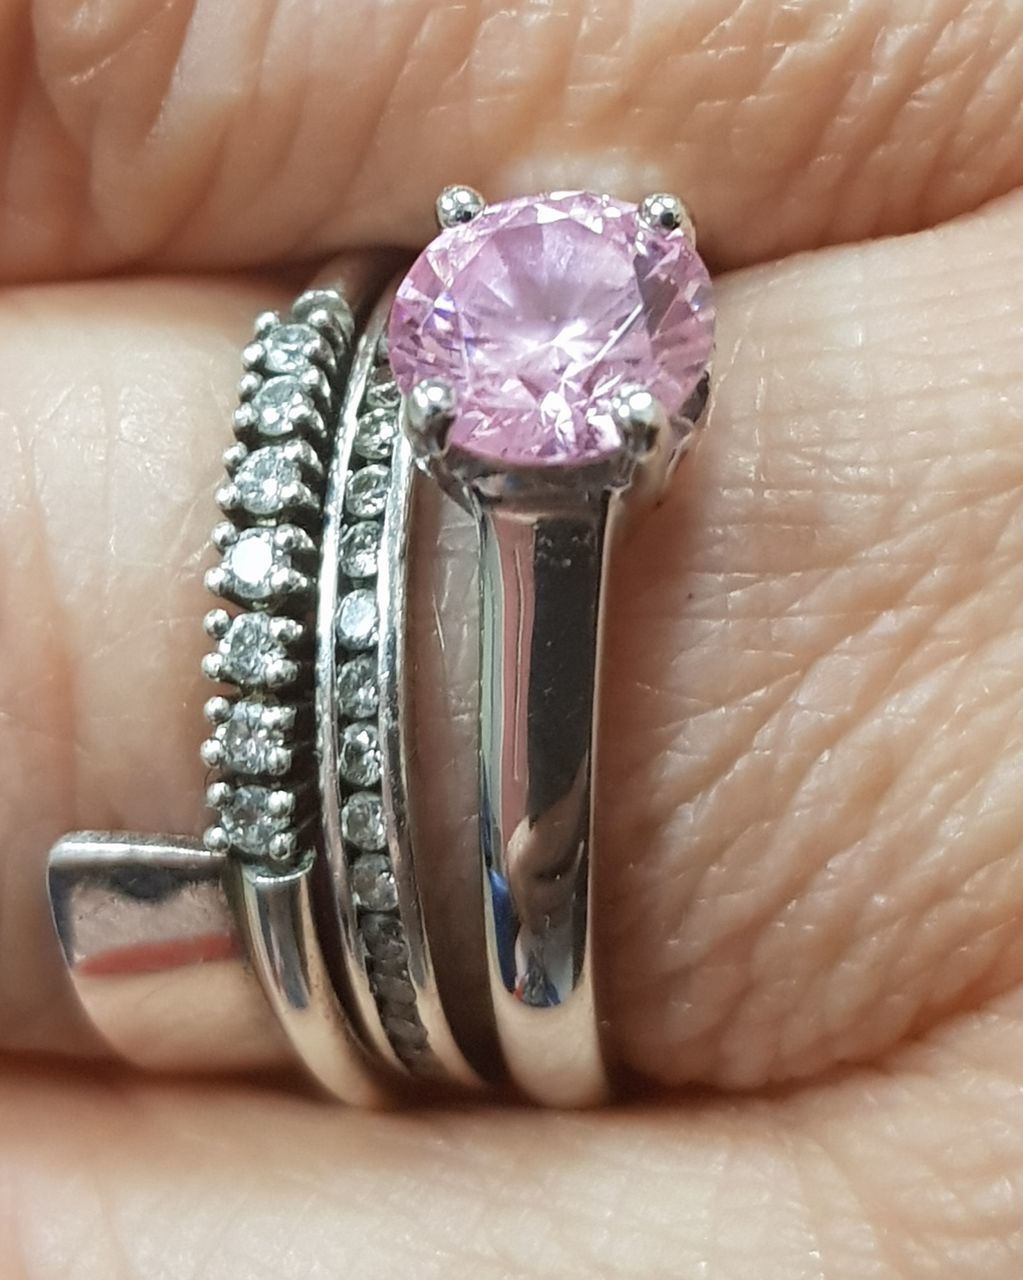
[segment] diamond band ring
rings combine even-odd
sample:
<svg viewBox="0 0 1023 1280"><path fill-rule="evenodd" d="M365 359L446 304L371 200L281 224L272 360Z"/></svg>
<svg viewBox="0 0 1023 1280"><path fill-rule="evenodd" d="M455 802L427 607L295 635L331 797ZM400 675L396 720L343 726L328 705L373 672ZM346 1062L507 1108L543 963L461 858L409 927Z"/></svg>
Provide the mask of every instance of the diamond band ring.
<svg viewBox="0 0 1023 1280"><path fill-rule="evenodd" d="M202 749L216 819L201 846L195 841L94 832L68 836L51 852L50 897L65 956L86 1009L119 1052L148 1066L217 1067L216 1019L240 1029L228 1066L295 1056L335 1096L370 1105L425 1084L476 1090L487 1077L546 1105L588 1106L607 1097L609 1073L594 935L594 884L603 858L597 795L603 621L611 558L628 528L658 497L705 419L713 338L712 292L684 206L675 197L654 194L638 205L579 191L488 204L471 188L450 187L437 200L438 236L374 307L353 312L336 290L309 290L286 317L260 316L245 364L214 544L221 556L206 583L224 601L205 620L214 644L203 671L225 688L206 704L211 729ZM422 815L433 799L413 712L425 630L435 622L414 611L408 559L416 538L415 493L433 487L468 514L475 529L479 612L472 748L477 855L457 870L458 895L444 909L481 918L479 954L443 959L451 932L423 889L445 852L422 850ZM460 1040L465 1020L457 974L471 970L487 995L495 1041L490 1062Z"/></svg>

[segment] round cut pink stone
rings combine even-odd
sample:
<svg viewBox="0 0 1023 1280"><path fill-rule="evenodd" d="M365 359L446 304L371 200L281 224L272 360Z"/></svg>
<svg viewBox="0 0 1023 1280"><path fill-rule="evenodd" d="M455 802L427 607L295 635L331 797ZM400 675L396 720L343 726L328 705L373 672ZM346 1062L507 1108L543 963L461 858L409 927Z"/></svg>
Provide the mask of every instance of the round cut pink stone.
<svg viewBox="0 0 1023 1280"><path fill-rule="evenodd" d="M641 385L655 395L670 416L682 409L705 371L712 353L714 310L707 269L682 233L651 229L639 217L637 207L603 195L575 192L521 198L489 206L472 221L443 230L416 260L400 286L392 308L388 336L390 361L398 386L405 395L422 379L435 376L452 384L459 405L448 441L479 460L513 467L600 461L619 450L619 435L611 414L612 395L625 384Z"/></svg>

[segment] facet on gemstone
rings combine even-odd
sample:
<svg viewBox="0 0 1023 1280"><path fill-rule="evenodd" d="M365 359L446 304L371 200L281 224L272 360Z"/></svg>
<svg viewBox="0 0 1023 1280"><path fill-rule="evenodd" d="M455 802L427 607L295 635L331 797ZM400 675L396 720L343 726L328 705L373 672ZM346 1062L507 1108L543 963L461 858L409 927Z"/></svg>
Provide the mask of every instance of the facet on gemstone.
<svg viewBox="0 0 1023 1280"><path fill-rule="evenodd" d="M253 451L241 464L234 476L234 482L243 506L251 513L258 516L269 516L281 511L283 507L282 491L288 486L300 483L302 476L299 464L280 447L270 446Z"/></svg>
<svg viewBox="0 0 1023 1280"><path fill-rule="evenodd" d="M292 409L301 408L312 411L315 406L296 376L286 375L268 379L252 398L252 406L258 415L258 428L261 434L269 438L288 437L294 432L289 413Z"/></svg>
<svg viewBox="0 0 1023 1280"><path fill-rule="evenodd" d="M390 478L390 471L387 466L379 464L369 464L351 473L348 478L345 494L345 507L350 514L361 519L371 519L381 516L385 509Z"/></svg>
<svg viewBox="0 0 1023 1280"><path fill-rule="evenodd" d="M386 837L381 798L372 792L361 791L349 796L342 806L341 815L341 828L344 839L361 850L374 853L385 847Z"/></svg>
<svg viewBox="0 0 1023 1280"><path fill-rule="evenodd" d="M316 330L303 322L276 326L266 338L266 352L263 363L268 372L276 374L298 374L309 366L309 360L304 350L307 345L318 338Z"/></svg>
<svg viewBox="0 0 1023 1280"><path fill-rule="evenodd" d="M372 648L377 642L378 622L376 592L368 588L359 588L348 593L342 600L337 610L336 631L338 640L347 649L358 651Z"/></svg>
<svg viewBox="0 0 1023 1280"><path fill-rule="evenodd" d="M392 867L385 854L369 853L356 857L351 864L350 879L352 893L357 906L370 911L379 912L394 909L397 905L397 893Z"/></svg>
<svg viewBox="0 0 1023 1280"><path fill-rule="evenodd" d="M265 856L269 854L271 842L274 836L287 830L289 821L286 817L274 816L270 811L270 801L273 791L267 787L253 784L236 787L230 800L220 808L221 824L233 846L243 852L255 857Z"/></svg>
<svg viewBox="0 0 1023 1280"><path fill-rule="evenodd" d="M341 734L338 751L338 765L341 776L349 784L360 787L372 786L380 781L381 762L377 728L372 724L365 722L355 722L345 726Z"/></svg>
<svg viewBox="0 0 1023 1280"><path fill-rule="evenodd" d="M398 429L398 420L396 411L391 408L374 408L362 414L358 420L354 440L354 448L359 455L367 460L378 461L390 458Z"/></svg>
<svg viewBox="0 0 1023 1280"><path fill-rule="evenodd" d="M270 664L288 658L284 648L274 636L272 619L266 614L243 613L232 619L228 630L217 646L223 663L222 672L224 678L239 684L259 686L265 682L267 669Z"/></svg>
<svg viewBox="0 0 1023 1280"><path fill-rule="evenodd" d="M382 530L378 521L361 521L346 528L340 540L338 555L338 563L344 574L350 578L365 578L374 575L377 570L377 560Z"/></svg>
<svg viewBox="0 0 1023 1280"><path fill-rule="evenodd" d="M232 704L230 716L214 730L214 738L221 743L224 753L224 767L236 773L253 775L273 773L273 753L285 746L285 738L280 729L267 726L263 703L240 699Z"/></svg>
<svg viewBox="0 0 1023 1280"><path fill-rule="evenodd" d="M276 568L292 568L291 556L274 543L274 530L261 528L241 531L235 542L224 552L223 567L229 577L231 588L240 598L257 603L269 600L273 593L271 578Z"/></svg>
<svg viewBox="0 0 1023 1280"><path fill-rule="evenodd" d="M504 466L540 466L596 462L615 455L621 440L612 411L613 397L628 384L650 390L671 418L687 403L707 368L712 353L714 312L709 274L685 234L647 227L634 205L584 191L523 198L488 206L473 221L445 229L420 255L400 285L392 307L388 333L391 366L403 395L425 378L439 378L452 385L458 409L446 440L476 459Z"/></svg>
<svg viewBox="0 0 1023 1280"><path fill-rule="evenodd" d="M362 656L343 663L339 670L337 680L337 694L340 712L351 719L363 719L376 715L379 704L379 694L377 680L377 663L372 657Z"/></svg>

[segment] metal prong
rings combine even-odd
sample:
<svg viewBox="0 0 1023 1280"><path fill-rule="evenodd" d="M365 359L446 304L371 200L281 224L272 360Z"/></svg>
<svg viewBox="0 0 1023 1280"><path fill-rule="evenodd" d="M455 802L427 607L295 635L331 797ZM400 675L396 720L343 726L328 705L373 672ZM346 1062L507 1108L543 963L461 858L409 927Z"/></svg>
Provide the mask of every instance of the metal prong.
<svg viewBox="0 0 1023 1280"><path fill-rule="evenodd" d="M215 824L206 829L203 838L203 843L206 849L213 853L224 854L230 850L230 839L222 826Z"/></svg>
<svg viewBox="0 0 1023 1280"><path fill-rule="evenodd" d="M226 551L238 541L238 530L232 523L224 521L217 524L211 534L211 540L215 548L221 552Z"/></svg>
<svg viewBox="0 0 1023 1280"><path fill-rule="evenodd" d="M258 368L262 363L267 353L265 343L261 341L254 341L246 346L242 352L242 363L245 370L252 371Z"/></svg>
<svg viewBox="0 0 1023 1280"><path fill-rule="evenodd" d="M221 639L226 635L231 623L231 615L224 609L216 608L209 611L205 616L203 622L204 629L209 636L215 639Z"/></svg>
<svg viewBox="0 0 1023 1280"><path fill-rule="evenodd" d="M446 447L448 434L456 412L457 400L454 390L450 384L439 378L427 378L415 385L408 397L406 407L407 422L421 451L429 457L436 458L442 456Z"/></svg>
<svg viewBox="0 0 1023 1280"><path fill-rule="evenodd" d="M312 583L309 577L296 570L285 567L279 567L272 570L269 579L269 584L273 594L288 597L304 595L310 592L312 588Z"/></svg>
<svg viewBox="0 0 1023 1280"><path fill-rule="evenodd" d="M283 747L274 747L268 751L266 759L267 772L272 776L278 777L286 773L291 767L294 757L291 749Z"/></svg>
<svg viewBox="0 0 1023 1280"><path fill-rule="evenodd" d="M243 374L238 384L238 393L243 402L247 402L261 389L265 380L261 374L251 370ZM256 414L251 424L246 423L245 425L253 425L258 418ZM238 412L236 409L236 423L238 420L237 416ZM243 404L239 409L245 409Z"/></svg>
<svg viewBox="0 0 1023 1280"><path fill-rule="evenodd" d="M644 198L639 207L639 215L645 224L654 230L669 232L680 230L690 242L695 243L696 236L694 223L691 214L682 200L676 195L669 193L654 193Z"/></svg>
<svg viewBox="0 0 1023 1280"><path fill-rule="evenodd" d="M472 221L485 208L485 202L480 193L471 187L463 185L452 185L444 188L436 200L435 210L437 222L441 228L449 228Z"/></svg>
<svg viewBox="0 0 1023 1280"><path fill-rule="evenodd" d="M294 682L298 675L298 665L293 661L275 658L266 663L264 671L264 682L267 688L272 689L282 688Z"/></svg>
<svg viewBox="0 0 1023 1280"><path fill-rule="evenodd" d="M230 574L220 565L209 568L204 575L204 583L206 590L215 595L223 595L228 588L230 581Z"/></svg>
<svg viewBox="0 0 1023 1280"><path fill-rule="evenodd" d="M241 497L238 489L232 482L218 487L215 493L215 501L218 507L226 513L238 510L241 505Z"/></svg>
<svg viewBox="0 0 1023 1280"><path fill-rule="evenodd" d="M295 796L291 791L283 790L272 791L267 799L267 812L274 818L282 819L289 818L294 814L296 805Z"/></svg>
<svg viewBox="0 0 1023 1280"><path fill-rule="evenodd" d="M641 386L625 386L612 399L611 411L621 436L624 449L634 461L640 462L650 457L657 449L661 435L670 429L665 411L653 394Z"/></svg>
<svg viewBox="0 0 1023 1280"><path fill-rule="evenodd" d="M233 789L228 783L221 781L213 782L207 789L206 796L207 805L212 808L220 808L229 802L234 794Z"/></svg>
<svg viewBox="0 0 1023 1280"><path fill-rule="evenodd" d="M254 334L256 339L263 339L275 328L280 324L280 318L278 313L272 310L268 310L259 314L254 323Z"/></svg>
<svg viewBox="0 0 1023 1280"><path fill-rule="evenodd" d="M229 474L233 476L236 471L249 455L249 450L245 444L239 442L232 445L223 452L223 463Z"/></svg>
<svg viewBox="0 0 1023 1280"><path fill-rule="evenodd" d="M221 696L214 696L207 700L204 709L205 718L213 725L223 725L231 717L233 704L228 698Z"/></svg>
<svg viewBox="0 0 1023 1280"><path fill-rule="evenodd" d="M219 739L210 738L203 741L200 746L200 758L207 767L218 768L223 762L225 758L225 752L223 744Z"/></svg>
<svg viewBox="0 0 1023 1280"><path fill-rule="evenodd" d="M223 655L219 653L211 653L203 656L201 660L201 668L204 675L208 680L219 682L224 679L225 664Z"/></svg>
<svg viewBox="0 0 1023 1280"><path fill-rule="evenodd" d="M259 414L250 401L245 401L236 408L233 417L235 432L243 435L248 433L255 428L259 421Z"/></svg>
<svg viewBox="0 0 1023 1280"><path fill-rule="evenodd" d="M297 838L294 832L278 832L270 838L268 849L271 859L278 862L283 862L293 857L297 849Z"/></svg>

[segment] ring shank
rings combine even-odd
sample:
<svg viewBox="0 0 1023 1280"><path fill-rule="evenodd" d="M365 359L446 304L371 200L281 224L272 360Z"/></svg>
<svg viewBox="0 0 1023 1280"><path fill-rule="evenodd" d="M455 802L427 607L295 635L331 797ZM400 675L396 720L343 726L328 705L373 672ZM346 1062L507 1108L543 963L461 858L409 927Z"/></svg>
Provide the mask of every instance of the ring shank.
<svg viewBox="0 0 1023 1280"><path fill-rule="evenodd" d="M483 858L491 990L499 1034L511 1075L524 1091L548 1105L577 1106L601 1102L607 1091L594 990L590 913L593 843L592 783L598 726L599 655L606 553L612 498L606 490L559 511L539 513L510 505L476 503L480 547L481 654L480 677L480 833Z"/></svg>

